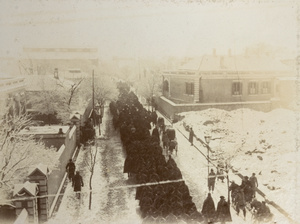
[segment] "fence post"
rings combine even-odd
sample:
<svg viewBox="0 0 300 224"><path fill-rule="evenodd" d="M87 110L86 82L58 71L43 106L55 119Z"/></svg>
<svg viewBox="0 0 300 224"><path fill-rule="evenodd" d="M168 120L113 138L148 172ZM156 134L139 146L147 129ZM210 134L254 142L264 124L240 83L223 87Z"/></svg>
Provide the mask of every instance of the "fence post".
<svg viewBox="0 0 300 224"><path fill-rule="evenodd" d="M48 198L44 195L48 195L48 171L49 171L47 166L42 164L38 164L34 169L32 169L28 176L29 182L38 184L38 196L44 196L46 197L37 198L37 202L38 206L37 205L39 222L44 222L48 220L49 214L49 207Z"/></svg>

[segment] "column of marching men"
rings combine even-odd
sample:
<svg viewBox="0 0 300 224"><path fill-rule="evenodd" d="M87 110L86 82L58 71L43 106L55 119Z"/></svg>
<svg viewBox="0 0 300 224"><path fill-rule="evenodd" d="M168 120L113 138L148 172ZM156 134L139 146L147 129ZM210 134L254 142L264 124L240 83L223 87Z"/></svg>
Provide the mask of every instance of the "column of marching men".
<svg viewBox="0 0 300 224"><path fill-rule="evenodd" d="M123 83L119 83L118 87L120 92L118 100L110 103L110 110L113 116L113 124L116 130L119 128L122 142L127 156L124 165L124 173L128 173L128 177L136 181L136 184L145 185L136 188L136 199L139 200L139 204L142 217L146 223L174 223L182 221L189 223L197 223L201 222L210 223L219 222L223 223L232 221L230 213L229 205L224 196L221 196L216 208L210 193L204 201L201 212L198 212L196 206L193 202L187 186L184 181L175 181L183 179L181 173L172 157L168 155L166 160L165 145L163 136L164 132L160 133L162 118L158 118L156 113L146 110L139 101L137 96L129 90L129 87ZM264 202L258 202L255 198L255 189L257 182L257 178L255 186L245 177L241 185L236 185L233 181L229 189L230 190L234 207L238 214L241 209L245 218L246 210L246 203L251 203L251 209L256 212L257 220L262 221L268 221L270 216L270 211ZM217 175L224 182L218 170L217 174L213 178L215 181ZM158 183L164 181L173 181L172 183ZM154 128L150 135L151 123ZM213 186L209 186L211 192L213 192Z"/></svg>
<svg viewBox="0 0 300 224"><path fill-rule="evenodd" d="M136 199L139 200L140 211L144 223L175 223L179 222L196 223L202 222L203 218L200 212L198 212L196 206L193 202L187 186L183 180L181 182L182 177L181 172L174 161L170 156L167 161L162 153L162 149L156 136L150 136L151 122L155 125L157 117L154 113L146 110L138 100L137 96L132 92L130 92L127 85L122 82L119 86L120 95L118 101L110 103L110 109L113 116L113 122L115 129L119 128L121 139L127 155L124 165L124 173L128 173L129 178L134 179L140 186L136 188ZM168 181L171 183L158 183L163 181Z"/></svg>

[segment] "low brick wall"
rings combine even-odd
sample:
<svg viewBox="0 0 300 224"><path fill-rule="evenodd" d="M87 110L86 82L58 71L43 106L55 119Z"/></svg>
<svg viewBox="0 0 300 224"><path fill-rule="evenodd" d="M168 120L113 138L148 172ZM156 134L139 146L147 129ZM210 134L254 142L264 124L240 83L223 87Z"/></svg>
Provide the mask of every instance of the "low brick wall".
<svg viewBox="0 0 300 224"><path fill-rule="evenodd" d="M171 119L177 119L177 114L183 112L194 111L198 111L205 110L211 108L216 108L231 111L231 110L235 110L241 108L247 108L256 110L266 112L270 111L276 107L277 107L277 101L265 101L259 102L261 101L246 102L224 103L204 103L182 104L177 104L169 100L164 97L159 97L158 99L157 97L157 102L158 110L166 116Z"/></svg>

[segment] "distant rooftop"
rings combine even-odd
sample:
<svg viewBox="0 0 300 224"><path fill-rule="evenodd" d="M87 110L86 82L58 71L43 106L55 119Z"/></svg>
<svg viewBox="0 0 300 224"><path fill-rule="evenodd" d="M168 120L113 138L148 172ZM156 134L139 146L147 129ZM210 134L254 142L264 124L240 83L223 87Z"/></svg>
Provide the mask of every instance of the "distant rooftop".
<svg viewBox="0 0 300 224"><path fill-rule="evenodd" d="M61 127L64 134L68 131L69 127L70 126L64 126L54 125L52 126L33 126L29 127L29 131L28 129L24 129L19 133L22 134L31 134L35 135L40 134L58 134L59 132L59 130Z"/></svg>
<svg viewBox="0 0 300 224"><path fill-rule="evenodd" d="M44 59L76 59L93 60L98 59L98 49L96 48L26 48L26 47L22 49L24 54L23 56L24 58L33 59L43 60Z"/></svg>
<svg viewBox="0 0 300 224"><path fill-rule="evenodd" d="M225 55L205 55L201 57L189 60L178 68L180 72L181 71L239 71L243 72L244 71L248 72L253 71L253 72L257 71L268 72L275 71L290 72L291 70L289 67L281 62L274 59L270 57L264 56L257 56L235 55L231 56Z"/></svg>
<svg viewBox="0 0 300 224"><path fill-rule="evenodd" d="M98 52L98 49L96 48L32 48L24 47L23 50L25 52Z"/></svg>

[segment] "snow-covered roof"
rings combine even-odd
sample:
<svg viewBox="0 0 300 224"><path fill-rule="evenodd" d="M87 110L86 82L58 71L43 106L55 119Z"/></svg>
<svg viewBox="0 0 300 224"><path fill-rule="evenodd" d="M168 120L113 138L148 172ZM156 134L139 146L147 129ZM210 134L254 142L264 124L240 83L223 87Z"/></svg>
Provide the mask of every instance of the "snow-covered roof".
<svg viewBox="0 0 300 224"><path fill-rule="evenodd" d="M64 126L52 125L50 126L32 126L28 128L30 129L24 129L19 133L22 134L57 134L59 133L59 129L62 128L63 133L66 133L68 131L69 127L70 126Z"/></svg>
<svg viewBox="0 0 300 224"><path fill-rule="evenodd" d="M277 61L271 57L263 56L245 56L241 55L229 56L220 56L207 55L197 58L190 60L179 67L179 71L243 71L250 72L261 71L265 72L272 71L280 71L289 72L292 70L288 66L279 61Z"/></svg>
<svg viewBox="0 0 300 224"><path fill-rule="evenodd" d="M24 191L33 196L34 196L36 195L36 191L37 183L31 183L28 181L24 182L26 183L20 184L16 184L14 187L13 197L17 195L23 191Z"/></svg>
<svg viewBox="0 0 300 224"><path fill-rule="evenodd" d="M76 119L80 120L80 118L81 114L79 112L75 112L75 113L70 115L70 119L76 118Z"/></svg>
<svg viewBox="0 0 300 224"><path fill-rule="evenodd" d="M48 169L47 165L46 165L39 163L39 164L32 168L29 172L29 176L33 174L35 171L39 171L40 172L46 176L49 170Z"/></svg>

